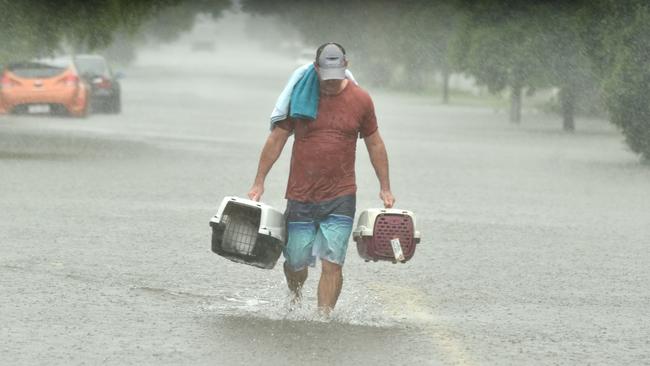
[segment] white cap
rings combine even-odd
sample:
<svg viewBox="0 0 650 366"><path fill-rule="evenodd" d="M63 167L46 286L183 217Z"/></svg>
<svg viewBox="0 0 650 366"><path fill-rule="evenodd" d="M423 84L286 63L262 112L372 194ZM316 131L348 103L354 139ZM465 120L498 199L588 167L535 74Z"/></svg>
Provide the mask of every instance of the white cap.
<svg viewBox="0 0 650 366"><path fill-rule="evenodd" d="M320 78L323 80L338 79L345 79L346 61L346 57L341 47L333 43L329 43L323 47L319 56L318 57L317 62L319 69Z"/></svg>

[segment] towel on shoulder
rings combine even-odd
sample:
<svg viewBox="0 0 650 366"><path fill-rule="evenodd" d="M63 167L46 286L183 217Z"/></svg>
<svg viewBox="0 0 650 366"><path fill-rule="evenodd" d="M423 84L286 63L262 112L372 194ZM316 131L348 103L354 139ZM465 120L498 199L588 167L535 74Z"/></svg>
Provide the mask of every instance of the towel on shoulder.
<svg viewBox="0 0 650 366"><path fill-rule="evenodd" d="M272 130L276 123L285 119L288 117L314 120L317 116L319 96L319 78L312 62L298 68L293 72L284 88L278 98L270 117L270 129ZM357 84L352 73L346 69L346 78Z"/></svg>

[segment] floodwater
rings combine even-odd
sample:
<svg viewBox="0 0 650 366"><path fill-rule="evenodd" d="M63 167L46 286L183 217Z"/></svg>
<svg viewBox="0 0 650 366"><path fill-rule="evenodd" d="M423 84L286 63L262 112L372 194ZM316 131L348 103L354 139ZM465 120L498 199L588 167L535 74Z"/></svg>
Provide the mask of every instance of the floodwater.
<svg viewBox="0 0 650 366"><path fill-rule="evenodd" d="M86 119L28 116L0 116L0 364L26 364L387 365L475 365L570 364L633 365L650 364L650 174L627 149L620 135L604 121L578 119L578 133L563 134L558 119L529 112L521 126L507 125L505 112L483 107L441 106L426 98L372 90L382 134L388 147L393 189L399 207L415 211L423 238L412 261L405 264L365 263L350 243L341 299L331 319L323 319L314 312L318 267L308 279L303 307L290 311L281 265L269 271L234 263L211 253L209 220L225 195L245 196L254 176L260 150L268 131L268 114L294 63L292 58L261 53L252 61L244 44L201 54L179 44L147 51L127 72L123 84L124 109L120 116L94 115ZM379 206L378 185L361 141L357 155L358 210ZM289 151L288 146L269 176L263 201L283 210Z"/></svg>

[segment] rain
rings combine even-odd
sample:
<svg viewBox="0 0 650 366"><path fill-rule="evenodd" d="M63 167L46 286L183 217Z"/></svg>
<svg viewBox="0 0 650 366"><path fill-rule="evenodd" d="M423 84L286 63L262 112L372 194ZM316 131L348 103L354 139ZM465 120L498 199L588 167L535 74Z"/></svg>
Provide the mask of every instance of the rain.
<svg viewBox="0 0 650 366"><path fill-rule="evenodd" d="M0 2L0 211L0 364L219 365L650 365L650 106L647 102L650 11L641 1L550 2L460 1L365 1L297 2L281 0L204 1L200 0L63 2ZM389 161L391 189L398 209L412 211L421 238L408 262L365 261L352 237L348 244L341 295L330 315L317 308L320 263L309 270L301 302L293 301L284 275L282 254L270 270L227 259L211 250L214 218L224 197L248 198L269 129L269 117L293 70L314 60L318 46L328 41L343 45L356 81L371 96ZM383 207L378 179L362 138L356 146L356 227L362 210ZM261 202L284 213L294 137L290 138L266 179ZM71 99L40 99L52 76L58 89L86 93Z"/></svg>

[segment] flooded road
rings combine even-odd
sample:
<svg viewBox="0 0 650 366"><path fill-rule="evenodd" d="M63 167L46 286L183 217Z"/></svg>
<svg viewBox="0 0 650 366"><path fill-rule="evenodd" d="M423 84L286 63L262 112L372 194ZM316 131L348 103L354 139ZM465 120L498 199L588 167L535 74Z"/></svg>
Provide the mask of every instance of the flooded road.
<svg viewBox="0 0 650 366"><path fill-rule="evenodd" d="M315 274L307 280L304 306L290 312L281 265L270 271L232 263L211 253L208 221L225 195L244 196L252 182L273 103L294 65L291 60L265 53L265 63L250 59L235 48L171 59L181 51L162 48L142 55L123 81L123 112L120 116L94 115L86 119L27 116L0 117L0 360L4 364L46 364L393 365L650 364L650 174L624 146L621 136L604 121L579 120L577 134L561 134L559 122L550 117L528 113L522 126L507 125L505 112L481 107L439 106L425 98L371 90L391 163L391 179L398 207L415 211L423 241L408 264L364 263L350 243L341 298L331 321L315 316ZM358 210L379 206L378 186L362 142L357 155ZM283 209L289 152L288 147L268 178L264 202Z"/></svg>

